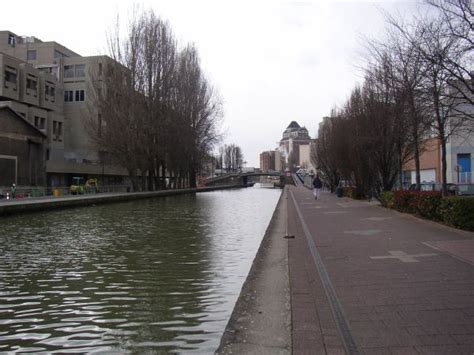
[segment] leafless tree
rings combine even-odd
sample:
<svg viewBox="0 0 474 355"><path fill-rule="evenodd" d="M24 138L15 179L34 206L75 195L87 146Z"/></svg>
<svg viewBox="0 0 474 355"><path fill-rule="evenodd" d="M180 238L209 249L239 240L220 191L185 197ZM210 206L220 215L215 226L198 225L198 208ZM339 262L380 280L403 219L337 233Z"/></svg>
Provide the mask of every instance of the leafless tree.
<svg viewBox="0 0 474 355"><path fill-rule="evenodd" d="M196 177L220 136L218 132L219 124L223 114L221 100L202 72L197 49L191 44L179 50L170 25L150 11L146 11L136 16L130 23L128 36L121 41L119 28L109 38L110 59L103 75L94 82L96 105L99 109L100 120L96 120L92 132L98 145L102 147L133 174L141 176L141 189L166 188L166 181L170 176L173 187L196 186Z"/></svg>

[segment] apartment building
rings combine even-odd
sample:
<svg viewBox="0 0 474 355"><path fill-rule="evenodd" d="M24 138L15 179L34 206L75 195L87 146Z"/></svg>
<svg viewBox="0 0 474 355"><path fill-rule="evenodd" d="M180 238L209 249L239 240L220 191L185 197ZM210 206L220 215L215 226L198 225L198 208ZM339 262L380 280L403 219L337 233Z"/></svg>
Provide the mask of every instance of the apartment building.
<svg viewBox="0 0 474 355"><path fill-rule="evenodd" d="M47 186L69 185L73 176L81 176L85 178L98 177L105 183L112 181L120 183L129 174L123 169L109 164L91 139L91 120L98 119L100 115L94 102L93 84L100 83L103 68L111 59L105 56L95 56L83 57L60 44L53 41L44 42L35 37L19 36L9 31L0 31L0 70L4 73L5 81L9 83L0 94L0 103L10 107L47 134L46 161ZM16 90L10 87L16 79L20 88Z"/></svg>
<svg viewBox="0 0 474 355"><path fill-rule="evenodd" d="M300 161L300 151L299 147L302 145L306 145L310 144L312 140L309 135L308 131L305 127L301 127L296 121L292 121L283 133L282 138L279 143L279 150L284 160L286 167L295 170Z"/></svg>
<svg viewBox="0 0 474 355"><path fill-rule="evenodd" d="M265 151L260 154L260 169L262 172L275 171L275 151Z"/></svg>

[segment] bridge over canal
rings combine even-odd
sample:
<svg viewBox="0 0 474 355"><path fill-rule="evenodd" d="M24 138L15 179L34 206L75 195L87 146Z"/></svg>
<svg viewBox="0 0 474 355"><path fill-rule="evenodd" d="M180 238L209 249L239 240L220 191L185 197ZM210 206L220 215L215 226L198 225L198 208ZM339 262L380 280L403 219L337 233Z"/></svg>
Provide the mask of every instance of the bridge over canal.
<svg viewBox="0 0 474 355"><path fill-rule="evenodd" d="M247 186L251 185L251 178L253 177L268 176L279 177L279 183L284 186L285 182L285 178L286 178L284 174L280 172L248 172L246 173L234 173L217 176L212 178L208 178L206 182L207 186L214 186L223 184L228 185Z"/></svg>

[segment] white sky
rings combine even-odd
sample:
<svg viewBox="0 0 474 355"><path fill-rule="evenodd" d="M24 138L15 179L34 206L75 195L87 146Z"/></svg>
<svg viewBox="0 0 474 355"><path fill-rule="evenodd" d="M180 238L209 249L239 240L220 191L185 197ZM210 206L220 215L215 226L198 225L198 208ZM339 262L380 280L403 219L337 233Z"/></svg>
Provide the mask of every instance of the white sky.
<svg viewBox="0 0 474 355"><path fill-rule="evenodd" d="M156 14L169 21L181 45L193 41L199 50L204 68L210 80L223 97L225 114L222 130L226 133L224 142L237 144L242 147L247 166L259 167L259 155L262 151L274 149L284 130L293 119L308 129L311 137L315 138L319 122L335 105L344 103L355 84L361 80L360 54L363 49L363 36L376 37L383 33L384 25L381 9L407 17L416 11L416 1L363 1L297 0L293 1L263 0L159 0L138 2L131 0L83 0L78 2L23 0L15 16L4 14L0 21L0 29L9 30L19 35L35 36L44 41L56 41L82 55L106 54L106 33L113 28L118 14L125 25L135 4L154 9Z"/></svg>

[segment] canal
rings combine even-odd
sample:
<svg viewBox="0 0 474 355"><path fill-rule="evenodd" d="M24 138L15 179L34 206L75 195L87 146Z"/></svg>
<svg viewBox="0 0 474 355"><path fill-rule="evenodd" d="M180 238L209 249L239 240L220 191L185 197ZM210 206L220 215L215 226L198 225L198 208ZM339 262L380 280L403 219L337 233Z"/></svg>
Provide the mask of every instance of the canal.
<svg viewBox="0 0 474 355"><path fill-rule="evenodd" d="M281 190L254 187L245 189L234 189L56 211L14 216L0 219L0 352L114 352L153 353L157 352L212 353L216 349L281 193Z"/></svg>

